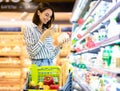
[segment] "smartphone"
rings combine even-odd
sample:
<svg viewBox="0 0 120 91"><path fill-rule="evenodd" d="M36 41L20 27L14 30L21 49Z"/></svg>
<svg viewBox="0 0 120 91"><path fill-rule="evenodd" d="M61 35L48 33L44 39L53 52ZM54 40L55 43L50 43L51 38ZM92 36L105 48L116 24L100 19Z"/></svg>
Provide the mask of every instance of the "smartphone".
<svg viewBox="0 0 120 91"><path fill-rule="evenodd" d="M57 31L58 25L56 24L52 26L51 28L55 33Z"/></svg>

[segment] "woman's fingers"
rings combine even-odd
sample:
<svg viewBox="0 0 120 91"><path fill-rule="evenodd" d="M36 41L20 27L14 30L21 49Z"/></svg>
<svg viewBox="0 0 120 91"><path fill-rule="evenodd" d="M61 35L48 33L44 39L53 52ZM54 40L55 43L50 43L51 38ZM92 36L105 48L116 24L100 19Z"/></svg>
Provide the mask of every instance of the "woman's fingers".
<svg viewBox="0 0 120 91"><path fill-rule="evenodd" d="M62 43L67 43L69 39L67 38L68 39L64 39Z"/></svg>

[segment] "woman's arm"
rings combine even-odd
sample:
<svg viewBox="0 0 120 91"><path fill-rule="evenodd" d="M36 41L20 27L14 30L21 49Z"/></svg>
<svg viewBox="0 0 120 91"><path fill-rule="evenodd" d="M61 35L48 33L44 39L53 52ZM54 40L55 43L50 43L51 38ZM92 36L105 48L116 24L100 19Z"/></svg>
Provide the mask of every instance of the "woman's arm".
<svg viewBox="0 0 120 91"><path fill-rule="evenodd" d="M37 36L33 28L33 31L32 28L27 26L26 25L24 32L24 39L28 50L31 56L32 55L36 55L41 49L43 45L43 44Z"/></svg>

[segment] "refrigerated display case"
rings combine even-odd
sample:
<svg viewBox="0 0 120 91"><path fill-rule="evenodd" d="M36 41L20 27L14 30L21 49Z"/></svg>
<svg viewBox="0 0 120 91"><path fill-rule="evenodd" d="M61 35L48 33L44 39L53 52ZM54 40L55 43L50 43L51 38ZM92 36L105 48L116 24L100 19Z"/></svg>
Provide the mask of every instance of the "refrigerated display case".
<svg viewBox="0 0 120 91"><path fill-rule="evenodd" d="M74 66L75 74L77 74L77 77L75 78L78 78L79 82L84 81L91 91L115 91L119 91L120 87L119 81L118 81L120 70L120 54L119 56L120 50L120 31L119 33L120 27L120 14L119 16L120 10L120 1L118 0L99 0L97 1L92 1L89 3L89 7L87 6L86 5L87 10L82 12L84 13L82 14L77 14L80 12L82 13L80 10L84 10L80 8L83 8L80 3L77 3L75 7L79 6L79 9L78 8L74 8L73 14L71 21L73 26L72 31L72 42L71 49L74 49L74 53L72 53L73 58L71 61L76 65L72 65ZM80 63L86 65L86 69L84 70L78 67L78 63L79 65ZM78 23L79 19L83 18L82 24ZM80 17L78 19L74 19L75 16ZM77 62L75 58L75 57L78 57ZM77 13L75 12L74 11L77 11ZM87 0L86 3L88 2Z"/></svg>

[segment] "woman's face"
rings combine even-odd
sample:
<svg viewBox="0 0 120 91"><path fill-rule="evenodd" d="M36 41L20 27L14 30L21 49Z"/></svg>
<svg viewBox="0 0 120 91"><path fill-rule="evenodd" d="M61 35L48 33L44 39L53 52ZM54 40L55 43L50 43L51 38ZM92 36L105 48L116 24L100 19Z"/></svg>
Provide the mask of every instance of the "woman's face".
<svg viewBox="0 0 120 91"><path fill-rule="evenodd" d="M38 11L38 15L43 25L44 24L45 24L51 19L52 15L52 10L51 9L47 9L42 12Z"/></svg>

